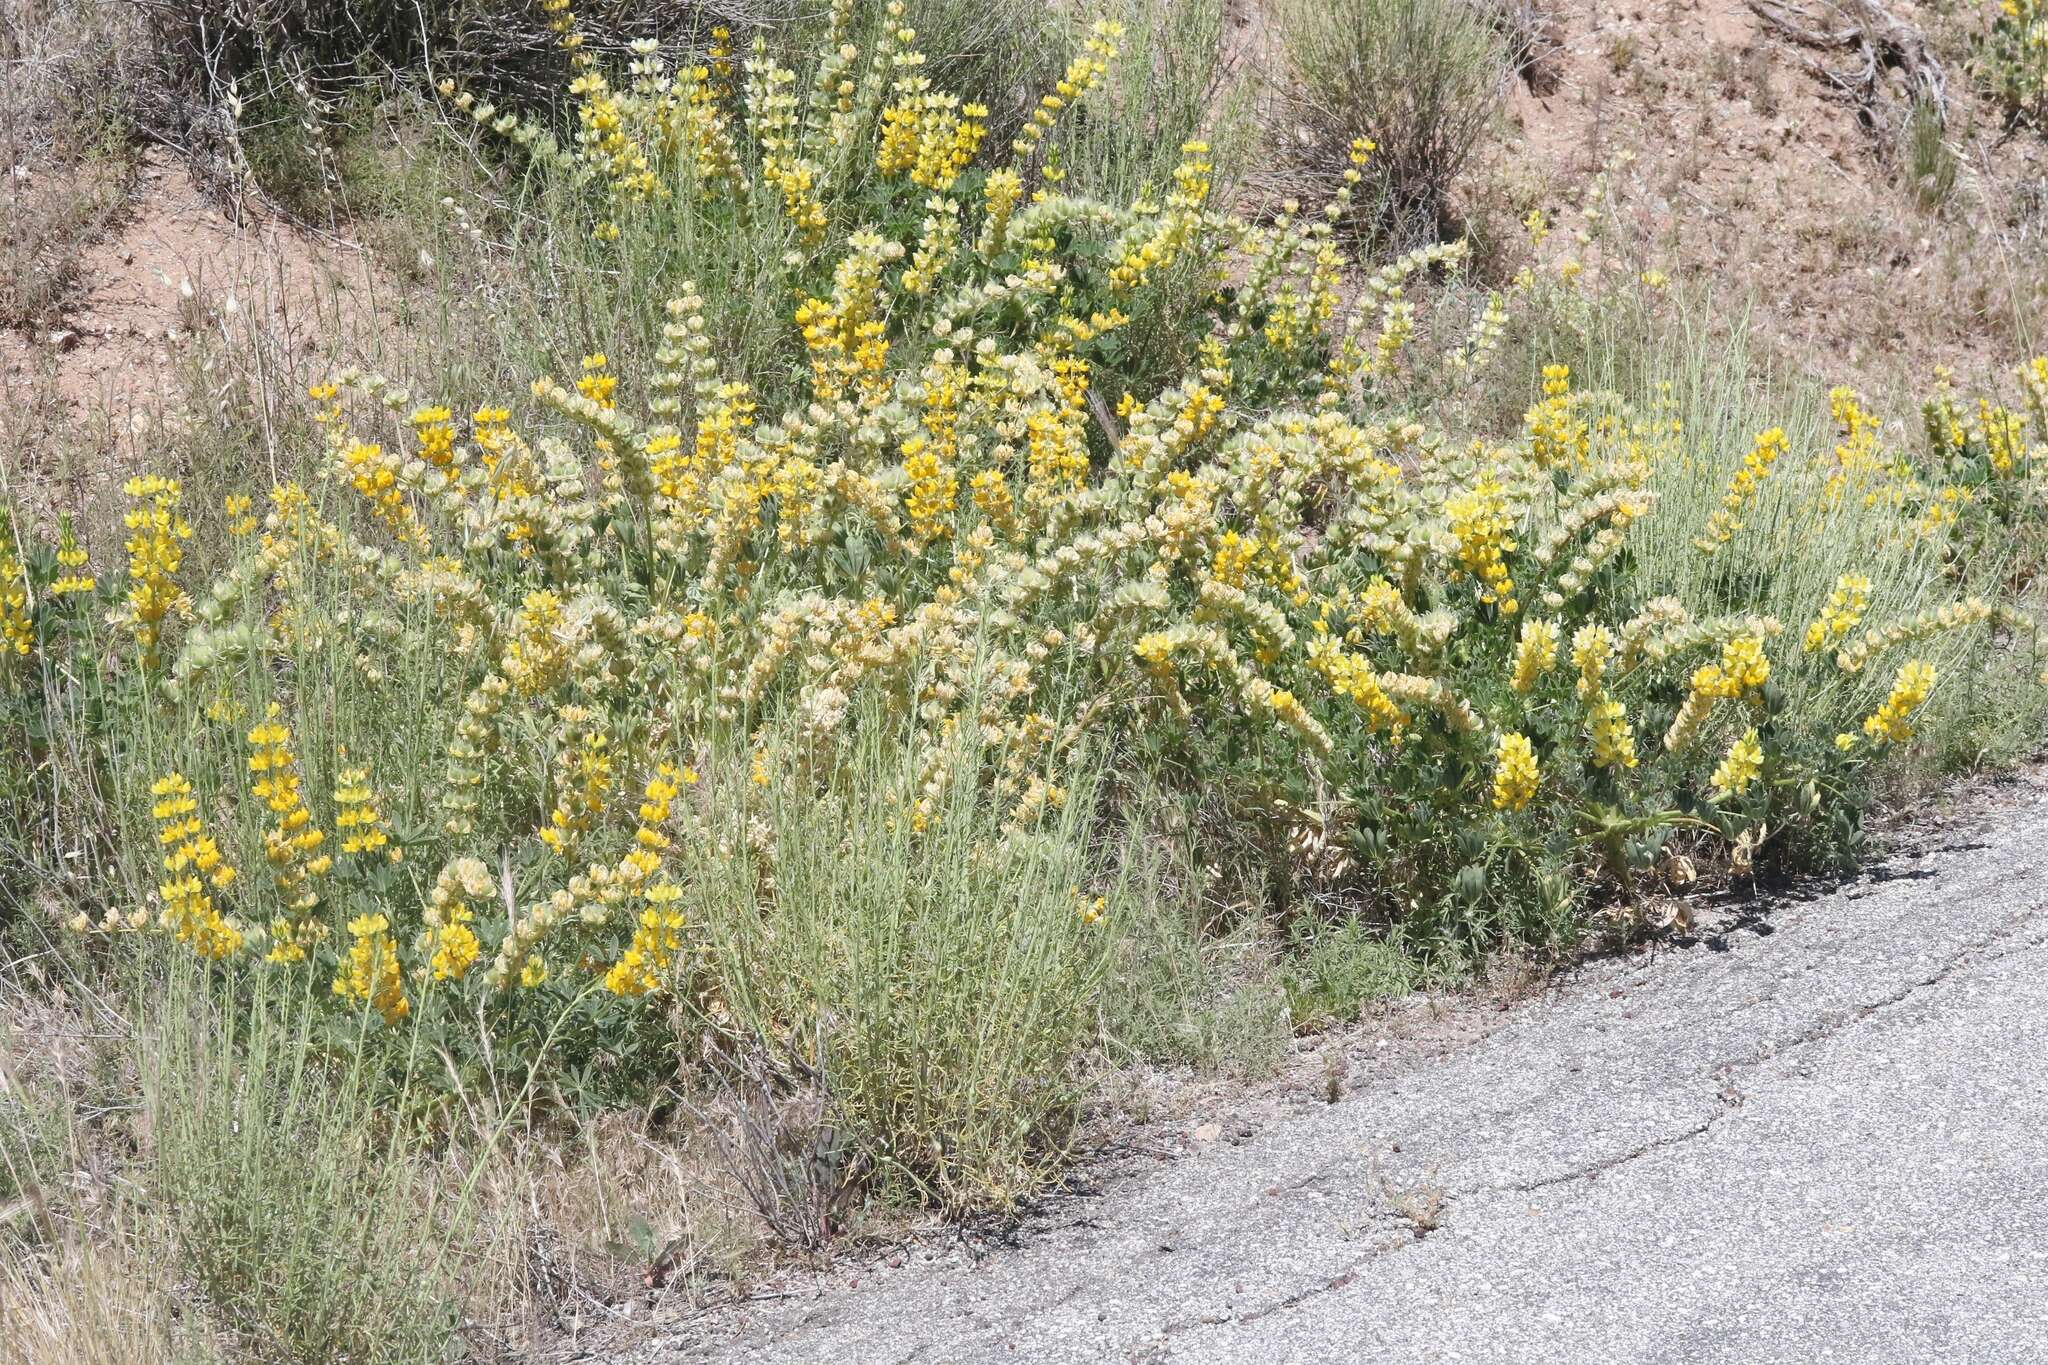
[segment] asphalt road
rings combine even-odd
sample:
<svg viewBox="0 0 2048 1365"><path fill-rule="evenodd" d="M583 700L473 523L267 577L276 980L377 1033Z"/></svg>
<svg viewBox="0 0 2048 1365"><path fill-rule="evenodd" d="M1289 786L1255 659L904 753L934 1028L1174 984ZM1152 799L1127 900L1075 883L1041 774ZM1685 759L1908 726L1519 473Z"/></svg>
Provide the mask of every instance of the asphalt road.
<svg viewBox="0 0 2048 1365"><path fill-rule="evenodd" d="M1924 826L1873 876L1691 946L1591 964L1473 1041L1414 1064L1360 1067L1345 1097L1130 1177L1107 1180L1097 1197L1056 1200L1022 1244L974 1259L957 1251L912 1253L900 1267L843 1265L776 1298L706 1316L633 1356L639 1362L1325 1361L1838 1362L2048 1361L2048 782L2040 774L1974 798L1964 815Z"/></svg>

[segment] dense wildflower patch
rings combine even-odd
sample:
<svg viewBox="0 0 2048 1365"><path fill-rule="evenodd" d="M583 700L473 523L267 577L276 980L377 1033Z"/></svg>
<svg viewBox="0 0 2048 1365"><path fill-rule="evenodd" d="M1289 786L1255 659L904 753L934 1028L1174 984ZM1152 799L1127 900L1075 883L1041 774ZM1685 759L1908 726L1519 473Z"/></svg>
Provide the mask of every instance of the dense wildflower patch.
<svg viewBox="0 0 2048 1365"><path fill-rule="evenodd" d="M473 406L350 370L312 387L313 476L228 498L229 564L208 583L186 581L183 488L161 475L131 481L127 571L100 589L68 531L42 580L0 541L0 640L11 676L67 648L101 657L151 733L102 738L158 765L113 785L158 823L155 894L75 926L86 933L164 931L204 958L309 974L370 1027L535 998L618 1012L672 1004L718 1020L739 990L703 942L698 906L736 881L763 907L785 893L775 803L793 786L858 800L889 838L928 838L962 798L996 812L991 837L962 852L975 871L1029 860L1105 760L1127 759L1297 850L1306 820L1343 858L1274 854L1273 882L1478 944L1541 933L1590 900L1630 902L1672 842L1750 853L1861 809L1859 769L1909 741L1963 638L2033 637L2034 621L2007 597L1971 595L1963 561L1988 528L2031 513L2048 440L2048 360L2021 369L2018 406L1968 405L1942 384L1910 449L1845 389L1830 399L1840 445L1802 450L1776 425L1735 451L1700 448L1663 405L1639 406L1547 365L1519 432L1446 431L1418 393L1458 393L1498 360L1523 284L1422 317L1414 286L1460 269L1457 243L1354 270L1336 236L1369 144L1326 206L1252 223L1212 203L1210 149L1190 141L1161 193L1122 205L1062 193L1056 130L1098 95L1120 35L1102 24L1007 146L989 147L984 110L933 88L899 11L863 47L844 2L807 76L718 32L699 60L671 67L650 46L621 74L585 57L567 5L547 7L576 64L568 138L446 85L451 103L575 190L600 250L662 214L780 227L786 311L761 320L781 365L742 370L722 352L698 285L673 279L652 363L636 368L601 352ZM1751 588L1806 545L1848 537L1890 573L1831 572L1773 615ZM1690 558L1683 592L1662 591L1637 564L1675 489L1707 483L1709 514L1666 535ZM1116 915L1101 887L1075 885L1057 953L1088 958ZM1134 334L1176 329L1187 362L1163 380L1122 383ZM902 753L880 785L849 792L850 753L879 742Z"/></svg>

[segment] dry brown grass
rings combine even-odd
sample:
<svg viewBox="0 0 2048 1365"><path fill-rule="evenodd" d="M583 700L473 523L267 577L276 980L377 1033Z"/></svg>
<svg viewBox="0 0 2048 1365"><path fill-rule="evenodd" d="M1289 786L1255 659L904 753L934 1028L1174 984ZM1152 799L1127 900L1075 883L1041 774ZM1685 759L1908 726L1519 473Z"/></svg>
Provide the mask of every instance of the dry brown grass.
<svg viewBox="0 0 2048 1365"><path fill-rule="evenodd" d="M1374 142L1357 211L1372 233L1403 242L1434 240L1448 227L1450 195L1496 116L1500 94L1520 55L1485 16L1453 0L1276 0L1277 45L1268 133L1278 163L1262 177L1268 189L1313 203L1333 194L1350 162L1354 138Z"/></svg>
<svg viewBox="0 0 2048 1365"><path fill-rule="evenodd" d="M10 1257L0 1252L0 1365L200 1365L221 1359L210 1343L197 1335L153 1276L149 1265L117 1243L99 1246L84 1242L71 1242L40 1255Z"/></svg>
<svg viewBox="0 0 2048 1365"><path fill-rule="evenodd" d="M768 1234L748 1208L704 1133L688 1121L652 1123L644 1112L611 1112L564 1130L509 1131L483 1159L476 1190L478 1236L463 1254L464 1311L479 1349L517 1353L565 1342L624 1344L646 1327L739 1295L769 1256Z"/></svg>
<svg viewBox="0 0 2048 1365"><path fill-rule="evenodd" d="M53 321L64 298L78 281L79 251L105 228L125 199L129 171L123 159L109 155L52 172L17 169L0 180L0 325L29 327Z"/></svg>

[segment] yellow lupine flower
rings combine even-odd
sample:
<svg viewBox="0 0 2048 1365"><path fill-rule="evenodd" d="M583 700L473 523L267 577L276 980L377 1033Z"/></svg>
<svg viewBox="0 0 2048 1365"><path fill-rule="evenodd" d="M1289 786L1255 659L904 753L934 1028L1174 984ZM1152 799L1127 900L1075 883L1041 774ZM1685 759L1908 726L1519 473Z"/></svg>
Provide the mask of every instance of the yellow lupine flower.
<svg viewBox="0 0 2048 1365"><path fill-rule="evenodd" d="M577 841L605 810L614 775L609 738L598 726L603 720L581 706L566 706L558 713L560 749L555 766L555 799L546 824L538 830L538 837L555 853L568 857Z"/></svg>
<svg viewBox="0 0 2048 1365"><path fill-rule="evenodd" d="M278 892L306 930L276 937L270 959L281 962L303 960L303 952L293 951L302 946L320 900L317 880L331 868L332 856L323 850L325 835L313 820L303 798L297 761L291 747L291 730L279 720L280 708L274 703L267 708L266 719L247 733L250 754L246 765L252 777L251 789L276 819L263 833L266 854Z"/></svg>
<svg viewBox="0 0 2048 1365"><path fill-rule="evenodd" d="M611 409L618 381L617 376L609 371L609 358L601 352L583 356L579 365L583 372L576 385L578 392L604 409ZM446 409L437 409L441 421L446 421ZM420 414L415 414L415 422L419 420Z"/></svg>
<svg viewBox="0 0 2048 1365"><path fill-rule="evenodd" d="M415 951L428 956L428 968L434 980L462 980L481 953L479 942L471 926L474 916L469 903L488 899L492 890L491 879L481 860L471 857L456 858L442 869L423 909L424 928Z"/></svg>
<svg viewBox="0 0 2048 1365"><path fill-rule="evenodd" d="M1710 555L1726 544L1745 525L1739 516L1788 447L1788 439L1782 428L1774 427L1758 434L1751 450L1745 457L1723 498L1723 505L1713 513L1704 534L1695 541L1697 547Z"/></svg>
<svg viewBox="0 0 2048 1365"><path fill-rule="evenodd" d="M1498 746L1493 784L1493 806L1497 809L1520 811L1526 807L1536 792L1540 778L1538 767L1531 743L1525 735L1509 733L1501 736Z"/></svg>
<svg viewBox="0 0 2048 1365"><path fill-rule="evenodd" d="M1757 729L1752 728L1736 739L1709 779L1716 800L1743 793L1761 775L1763 756Z"/></svg>
<svg viewBox="0 0 2048 1365"><path fill-rule="evenodd" d="M561 680L569 662L562 601L553 591L537 590L526 594L505 647L502 663L506 678L523 694L531 696L551 691Z"/></svg>
<svg viewBox="0 0 2048 1365"><path fill-rule="evenodd" d="M358 766L345 769L338 774L333 796L336 805L335 826L342 839L342 850L345 854L362 855L384 850L390 862L400 861L400 850L389 846L389 838L383 817L376 806L367 768Z"/></svg>
<svg viewBox="0 0 2048 1365"><path fill-rule="evenodd" d="M930 541L944 536L956 505L958 481L954 472L924 435L915 435L904 443L904 472L910 482L905 498L905 509L913 533L920 541Z"/></svg>
<svg viewBox="0 0 2048 1365"><path fill-rule="evenodd" d="M1688 693L1665 737L1664 744L1668 751L1677 752L1687 748L1698 735L1712 711L1716 701L1730 695L1727 678L1719 664L1705 664L1696 669L1691 678Z"/></svg>
<svg viewBox="0 0 2048 1365"><path fill-rule="evenodd" d="M1227 531L1219 539L1211 563L1211 575L1231 587L1243 588L1248 582L1257 547L1255 543L1247 540L1235 531Z"/></svg>
<svg viewBox="0 0 2048 1365"><path fill-rule="evenodd" d="M1590 449L1591 428L1577 415L1576 400L1571 391L1569 366L1553 363L1542 370L1544 398L1525 413L1524 423L1531 458L1540 468L1575 468L1586 463Z"/></svg>
<svg viewBox="0 0 2048 1365"><path fill-rule="evenodd" d="M2010 475L2017 463L2025 458L2027 450L2024 434L2025 416L1980 398L1978 406L1977 433L1986 450L1987 458L1995 475Z"/></svg>
<svg viewBox="0 0 2048 1365"><path fill-rule="evenodd" d="M203 833L192 785L182 773L173 771L151 785L152 815L160 824L158 839L163 851L162 863L165 876L158 889L162 904L159 922L203 959L216 960L232 955L244 944L244 932L221 914L210 892L227 888L236 878L236 869L222 856L214 840Z"/></svg>
<svg viewBox="0 0 2048 1365"><path fill-rule="evenodd" d="M1364 714L1374 730L1398 732L1410 718L1388 691L1386 685L1363 655L1348 651L1326 635L1319 634L1308 643L1308 667L1326 678L1335 692L1352 700Z"/></svg>
<svg viewBox="0 0 2048 1365"><path fill-rule="evenodd" d="M1594 766L1614 770L1635 768L1638 762L1634 747L1633 728L1627 721L1621 703L1603 693L1590 706L1589 730L1592 747L1591 759Z"/></svg>
<svg viewBox="0 0 2048 1365"><path fill-rule="evenodd" d="M1518 610L1513 581L1506 567L1505 558L1518 544L1512 536L1513 518L1501 480L1490 474L1480 479L1472 488L1449 499L1444 512L1458 547L1458 562L1478 580L1480 601L1498 605L1502 616L1513 615Z"/></svg>
<svg viewBox="0 0 2048 1365"><path fill-rule="evenodd" d="M605 988L614 995L637 996L649 994L661 988L667 972L682 944L683 914L668 907L679 892L670 886L654 889L669 893L658 899L651 890L630 944L609 970L604 980Z"/></svg>
<svg viewBox="0 0 2048 1365"><path fill-rule="evenodd" d="M1023 181L1015 170L1004 169L990 172L983 186L984 209L983 229L976 248L983 257L993 257L1004 250L1010 220L1023 195Z"/></svg>
<svg viewBox="0 0 2048 1365"><path fill-rule="evenodd" d="M183 542L192 536L192 528L177 511L183 493L178 481L154 475L133 477L123 484L123 492L137 505L124 514L124 524L131 533L125 545L129 558L126 592L121 606L112 619L133 633L145 667L155 667L164 621L171 616L190 616L192 602L175 580L183 560Z"/></svg>
<svg viewBox="0 0 2048 1365"><path fill-rule="evenodd" d="M1863 722L1863 730L1874 742L1902 743L1912 739L1916 732L1909 719L1926 701L1936 681L1936 669L1924 660L1910 660L1902 666L1886 701Z"/></svg>
<svg viewBox="0 0 2048 1365"><path fill-rule="evenodd" d="M0 524L0 662L9 654L24 658L32 652L35 634L29 604L27 571L4 527Z"/></svg>
<svg viewBox="0 0 2048 1365"><path fill-rule="evenodd" d="M1515 656L1511 685L1516 692L1525 694L1531 691L1542 676L1555 666L1558 654L1559 636L1555 623L1541 620L1527 620L1523 625Z"/></svg>
<svg viewBox="0 0 2048 1365"><path fill-rule="evenodd" d="M372 513L403 543L422 549L427 545L426 533L413 506L405 497L406 487L399 477L403 464L397 453L387 450L381 443L349 440L337 445L334 456L353 489L369 503Z"/></svg>
<svg viewBox="0 0 2048 1365"><path fill-rule="evenodd" d="M77 540L70 518L65 516L60 519L60 541L56 556L57 561L63 572L51 582L50 589L52 597L88 593L96 588L96 578L85 571L88 561L87 553ZM7 578L4 562L0 562L0 580Z"/></svg>
<svg viewBox="0 0 2048 1365"><path fill-rule="evenodd" d="M1603 692L1605 673L1614 651L1613 635L1606 628L1596 625L1585 625L1574 634L1571 656L1573 664L1580 672L1575 690L1582 699L1590 700Z"/></svg>
<svg viewBox="0 0 2048 1365"><path fill-rule="evenodd" d="M1815 620L1808 625L1803 638L1803 649L1810 654L1842 640L1861 620L1868 606L1872 588L1871 581L1866 575L1844 574L1839 577L1826 603Z"/></svg>
<svg viewBox="0 0 2048 1365"><path fill-rule="evenodd" d="M1761 638L1754 635L1740 635L1726 642L1723 647L1720 665L1725 691L1721 694L1731 699L1754 697L1770 678L1770 664Z"/></svg>
<svg viewBox="0 0 2048 1365"><path fill-rule="evenodd" d="M396 944L389 932L389 918L381 913L356 916L348 924L352 944L331 985L332 993L345 1000L367 1003L381 1015L387 1026L394 1025L411 1011L404 993L402 972Z"/></svg>
<svg viewBox="0 0 2048 1365"><path fill-rule="evenodd" d="M445 473L455 472L457 456L453 433L453 413L447 406L434 405L413 410L409 418L419 443L418 457L430 466Z"/></svg>

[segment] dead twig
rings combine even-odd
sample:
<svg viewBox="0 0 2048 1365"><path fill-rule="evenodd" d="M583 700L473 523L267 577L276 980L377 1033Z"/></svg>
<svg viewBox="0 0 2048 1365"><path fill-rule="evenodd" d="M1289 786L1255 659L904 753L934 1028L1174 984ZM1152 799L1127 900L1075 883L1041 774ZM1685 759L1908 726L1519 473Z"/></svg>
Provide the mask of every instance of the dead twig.
<svg viewBox="0 0 2048 1365"><path fill-rule="evenodd" d="M687 1105L714 1141L727 1167L771 1232L791 1245L810 1252L829 1243L866 1174L866 1159L838 1120L827 1076L826 1053L828 1030L821 1022L812 1036L809 1061L789 1049L773 1049L760 1037L706 1040L724 1094L708 1108Z"/></svg>
<svg viewBox="0 0 2048 1365"><path fill-rule="evenodd" d="M1892 14L1874 0L1828 0L1820 9L1779 0L1748 0L1749 8L1771 29L1794 43L1828 52L1847 52L1854 64L1836 67L1809 57L1806 66L1856 109L1859 121L1885 155L1892 154L1916 102L1928 105L1945 125L1947 114L1946 75L1922 31Z"/></svg>

